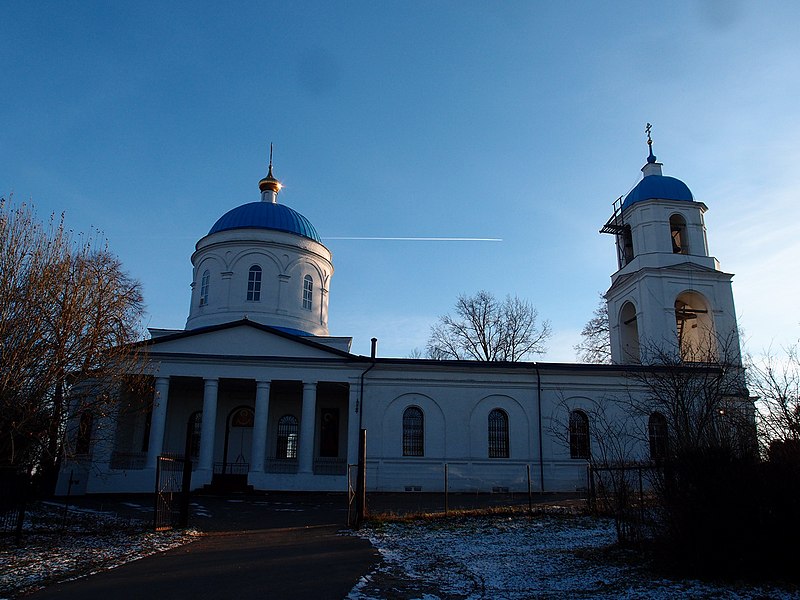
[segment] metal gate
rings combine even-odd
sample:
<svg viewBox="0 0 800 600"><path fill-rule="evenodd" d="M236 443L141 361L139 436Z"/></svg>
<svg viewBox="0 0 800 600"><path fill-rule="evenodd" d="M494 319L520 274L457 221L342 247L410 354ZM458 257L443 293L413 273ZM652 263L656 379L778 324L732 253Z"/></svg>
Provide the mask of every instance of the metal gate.
<svg viewBox="0 0 800 600"><path fill-rule="evenodd" d="M188 511L192 461L182 457L159 456L157 460L155 490L154 525L155 531L163 531L178 527L184 528L188 526Z"/></svg>

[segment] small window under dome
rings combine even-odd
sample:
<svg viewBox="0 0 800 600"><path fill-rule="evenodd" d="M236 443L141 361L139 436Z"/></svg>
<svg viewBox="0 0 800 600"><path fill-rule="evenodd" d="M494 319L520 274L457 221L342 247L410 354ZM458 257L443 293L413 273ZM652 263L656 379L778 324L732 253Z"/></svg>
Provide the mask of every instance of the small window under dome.
<svg viewBox="0 0 800 600"><path fill-rule="evenodd" d="M313 292L313 278L309 275L305 275L304 280L303 297L302 304L303 308L307 310L312 310Z"/></svg>
<svg viewBox="0 0 800 600"><path fill-rule="evenodd" d="M248 280L247 297L247 301L253 301L257 302L260 301L262 271L261 267L257 265L250 266Z"/></svg>
<svg viewBox="0 0 800 600"><path fill-rule="evenodd" d="M204 306L208 304L209 294L209 288L210 272L207 270L203 272L201 281L200 296L199 305Z"/></svg>

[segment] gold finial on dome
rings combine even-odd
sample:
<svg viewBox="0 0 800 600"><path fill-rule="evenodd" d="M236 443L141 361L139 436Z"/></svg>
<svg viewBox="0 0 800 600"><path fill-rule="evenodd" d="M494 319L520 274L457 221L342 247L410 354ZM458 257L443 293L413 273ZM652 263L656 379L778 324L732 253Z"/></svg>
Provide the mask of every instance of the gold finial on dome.
<svg viewBox="0 0 800 600"><path fill-rule="evenodd" d="M262 193L262 200L267 200L275 202L277 193L281 190L281 183L273 176L272 169L273 146L270 143L270 158L267 176L259 181L259 187ZM271 197L265 198L266 193Z"/></svg>

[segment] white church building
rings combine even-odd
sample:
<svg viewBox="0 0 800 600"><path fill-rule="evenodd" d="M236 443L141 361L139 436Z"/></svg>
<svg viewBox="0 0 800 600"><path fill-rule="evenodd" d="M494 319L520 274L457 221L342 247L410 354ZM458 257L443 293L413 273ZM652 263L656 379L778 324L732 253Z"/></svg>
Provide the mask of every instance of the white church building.
<svg viewBox="0 0 800 600"><path fill-rule="evenodd" d="M334 268L331 254L312 224L301 214L277 201L281 187L271 171L259 182L260 200L235 207L220 217L195 246L189 315L184 330L151 329L146 346L154 393L146 400L150 410L124 411L93 423L111 435L97 435L86 454L64 463L58 492L85 493L152 492L158 455L190 456L193 462L192 489L234 479L257 490L346 491L349 465L357 463L359 429L367 430L367 491L442 491L447 464L450 491L526 491L529 474L534 491L572 491L586 487L586 467L593 443L589 406L628 393L631 384L626 372L645 360L650 341L671 340L688 353L705 339L738 340L730 274L723 272L708 250L703 215L707 209L680 180L664 175L651 150L641 181L613 206L613 214L601 231L615 236L619 260L607 295L613 364L514 363L394 358L350 354L351 338L328 336L328 305ZM649 446L642 442L641 459L648 460Z"/></svg>

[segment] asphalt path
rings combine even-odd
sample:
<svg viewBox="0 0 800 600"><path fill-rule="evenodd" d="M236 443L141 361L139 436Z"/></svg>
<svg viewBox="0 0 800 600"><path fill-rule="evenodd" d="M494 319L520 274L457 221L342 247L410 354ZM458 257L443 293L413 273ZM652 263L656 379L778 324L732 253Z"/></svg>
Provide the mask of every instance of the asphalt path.
<svg viewBox="0 0 800 600"><path fill-rule="evenodd" d="M345 496L340 494L284 495L279 496L215 497L193 498L190 525L205 533L195 542L80 579L52 585L28 597L34 599L89 600L168 599L280 599L339 600L345 597L361 577L369 572L379 559L377 551L366 541L349 533L345 528L346 516ZM82 505L129 514L149 510L148 498L89 498L77 501Z"/></svg>

